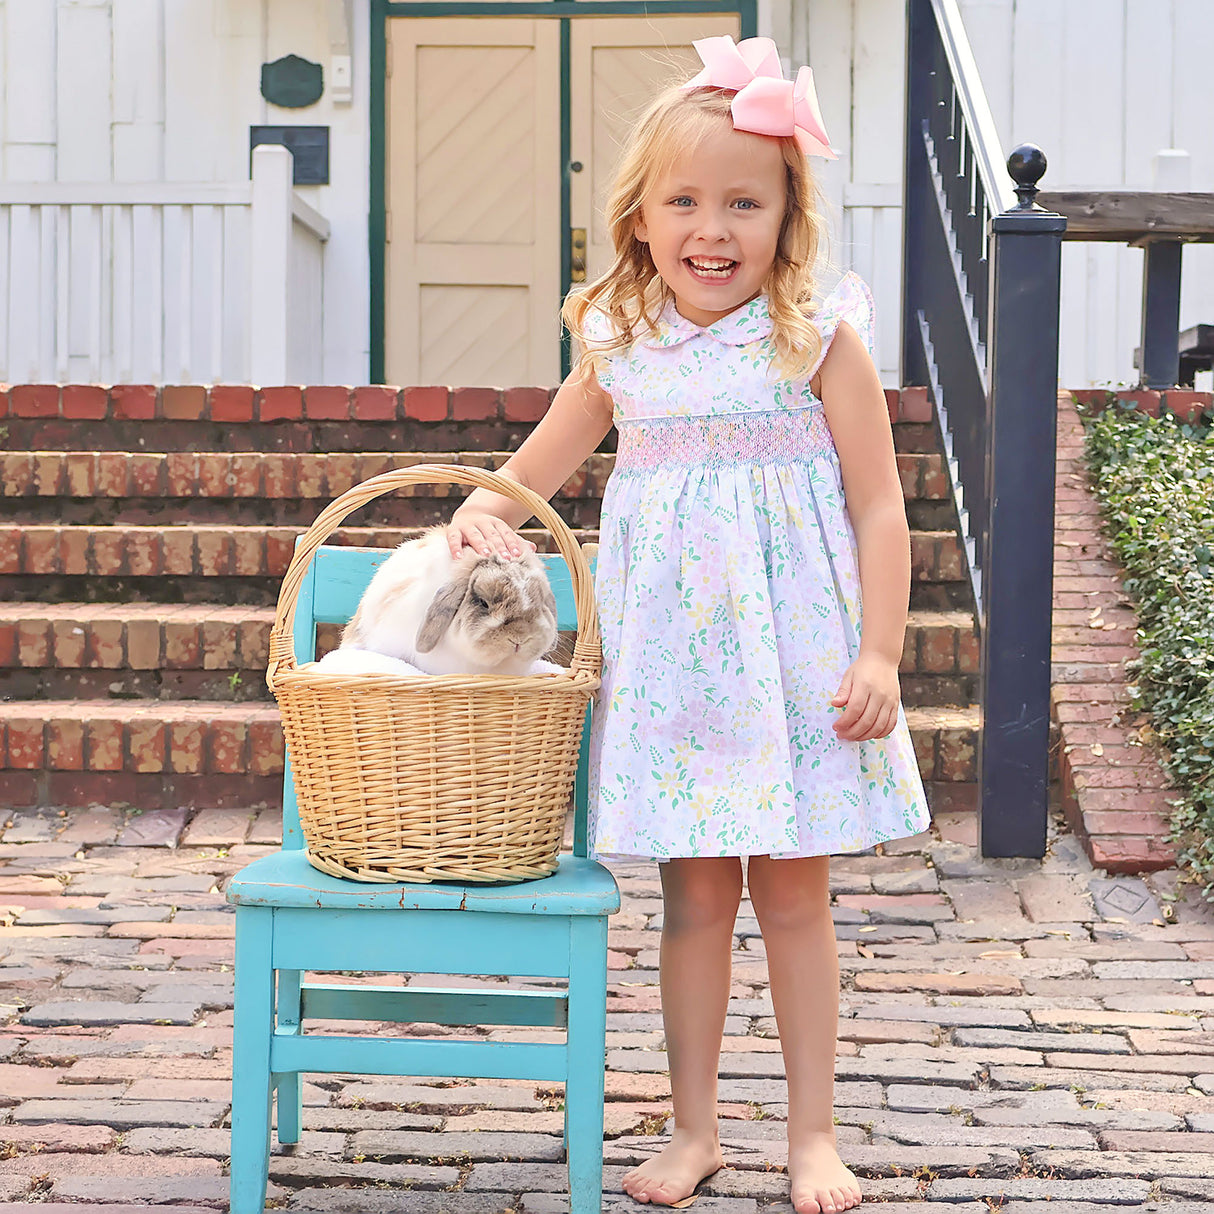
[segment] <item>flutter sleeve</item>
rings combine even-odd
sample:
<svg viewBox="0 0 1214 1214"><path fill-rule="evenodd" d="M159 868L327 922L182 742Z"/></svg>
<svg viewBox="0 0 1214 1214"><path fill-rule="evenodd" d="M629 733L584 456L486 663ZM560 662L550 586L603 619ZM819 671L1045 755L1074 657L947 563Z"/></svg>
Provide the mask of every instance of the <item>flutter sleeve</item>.
<svg viewBox="0 0 1214 1214"><path fill-rule="evenodd" d="M822 337L823 345L817 361L807 378L812 379L820 367L841 321L847 321L859 334L870 356L874 353L875 304L870 289L861 277L853 271L847 271L823 300L814 318L814 322Z"/></svg>
<svg viewBox="0 0 1214 1214"><path fill-rule="evenodd" d="M594 351L600 345L610 343L614 338L614 331L608 316L592 307L587 309L583 319L584 341L585 348L589 351ZM599 385L604 391L611 393L615 380L615 366L621 354L620 349L600 356L596 359L596 372Z"/></svg>

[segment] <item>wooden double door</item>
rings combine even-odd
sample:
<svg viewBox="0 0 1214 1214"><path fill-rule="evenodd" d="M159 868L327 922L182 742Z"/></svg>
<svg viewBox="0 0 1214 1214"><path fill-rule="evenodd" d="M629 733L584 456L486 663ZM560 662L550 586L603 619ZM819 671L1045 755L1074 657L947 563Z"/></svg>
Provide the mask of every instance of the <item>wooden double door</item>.
<svg viewBox="0 0 1214 1214"><path fill-rule="evenodd" d="M610 265L610 243L601 213L623 137L638 113L662 84L688 79L699 67L692 40L740 30L736 13L693 16L550 18L505 17L395 18L388 22L385 375L389 383L473 386L552 385L561 379L560 303L569 285L562 271L576 233L585 233L585 275L592 280Z"/></svg>

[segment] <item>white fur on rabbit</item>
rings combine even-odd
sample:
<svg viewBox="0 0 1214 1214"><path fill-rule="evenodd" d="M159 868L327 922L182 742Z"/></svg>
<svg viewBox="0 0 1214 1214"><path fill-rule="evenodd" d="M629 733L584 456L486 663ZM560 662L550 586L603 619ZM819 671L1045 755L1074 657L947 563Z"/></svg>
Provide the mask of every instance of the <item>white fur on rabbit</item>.
<svg viewBox="0 0 1214 1214"><path fill-rule="evenodd" d="M316 668L328 674L339 675L383 674L398 677L416 677L424 674L420 669L399 659L382 654L347 646L343 646L331 651L316 663Z"/></svg>
<svg viewBox="0 0 1214 1214"><path fill-rule="evenodd" d="M433 528L420 538L401 544L377 571L342 636L341 649L353 648L394 657L429 674L480 674L517 675L533 673L538 659L556 646L556 604L542 562L530 551L510 560L480 556L467 547L455 560L451 557L444 527Z"/></svg>

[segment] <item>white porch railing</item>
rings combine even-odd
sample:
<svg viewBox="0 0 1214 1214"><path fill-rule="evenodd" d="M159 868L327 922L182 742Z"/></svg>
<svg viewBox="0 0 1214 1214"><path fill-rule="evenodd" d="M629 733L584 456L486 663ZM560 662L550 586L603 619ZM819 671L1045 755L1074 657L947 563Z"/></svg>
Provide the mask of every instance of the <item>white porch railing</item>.
<svg viewBox="0 0 1214 1214"><path fill-rule="evenodd" d="M323 377L323 247L330 224L291 190L291 153L281 146L255 148L251 184L0 183L0 382L200 383L237 382L268 384L315 382Z"/></svg>

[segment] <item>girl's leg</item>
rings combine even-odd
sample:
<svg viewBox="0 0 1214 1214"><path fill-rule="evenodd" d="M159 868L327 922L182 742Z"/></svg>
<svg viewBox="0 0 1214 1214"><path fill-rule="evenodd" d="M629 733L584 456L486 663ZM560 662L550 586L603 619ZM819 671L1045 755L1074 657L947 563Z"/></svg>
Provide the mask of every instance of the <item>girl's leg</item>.
<svg viewBox="0 0 1214 1214"><path fill-rule="evenodd" d="M717 1073L729 993L733 931L742 887L741 864L737 856L670 860L660 864L664 909L660 954L661 998L676 1124L670 1142L659 1154L623 1176L623 1188L638 1201L669 1205L688 1197L699 1182L722 1166L717 1120Z"/></svg>
<svg viewBox="0 0 1214 1214"><path fill-rule="evenodd" d="M839 977L836 938L829 905L829 856L774 860L767 856L754 856L749 859L747 878L750 896L765 942L771 991L785 1065L789 1096L788 1137L792 1205L797 1214L832 1214L860 1203L862 1195L856 1178L837 1156L833 1116L833 1084L837 1034Z"/></svg>

